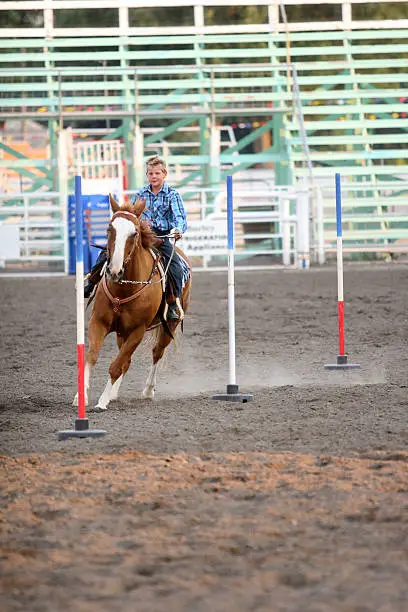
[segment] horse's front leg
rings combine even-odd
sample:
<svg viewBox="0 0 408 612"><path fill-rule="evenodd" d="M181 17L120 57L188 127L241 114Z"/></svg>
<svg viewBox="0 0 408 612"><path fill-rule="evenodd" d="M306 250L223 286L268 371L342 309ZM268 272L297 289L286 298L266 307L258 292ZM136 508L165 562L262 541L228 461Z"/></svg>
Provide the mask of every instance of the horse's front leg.
<svg viewBox="0 0 408 612"><path fill-rule="evenodd" d="M145 326L141 326L131 332L125 340L118 340L119 352L115 360L111 364L109 370L110 379L109 377L105 388L99 399L96 407L102 410L106 410L110 402L117 399L120 385L124 375L130 367L131 358L135 350L142 340L145 332Z"/></svg>
<svg viewBox="0 0 408 612"><path fill-rule="evenodd" d="M146 381L145 387L142 393L142 397L146 399L153 399L155 394L156 381L159 362L163 355L166 348L172 340L170 336L165 331L162 326L159 330L152 352L152 363L147 380ZM174 330L172 327L172 332L174 332L176 328L174 325Z"/></svg>
<svg viewBox="0 0 408 612"><path fill-rule="evenodd" d="M130 359L127 367L122 369L122 373L121 375L117 380L112 387L110 395L110 401L114 401L118 399L119 391L121 383L122 383L123 377L127 371L130 365ZM117 335L117 343L118 351L120 351L122 346L124 342L124 338L118 334Z"/></svg>
<svg viewBox="0 0 408 612"><path fill-rule="evenodd" d="M122 373L120 376L112 386L110 393L110 401L116 401L119 395L119 391L123 378L130 366L131 361L129 358L127 366L125 363L122 369ZM120 350L124 342L124 337L117 335L117 342L118 350ZM110 381L106 384L109 385Z"/></svg>
<svg viewBox="0 0 408 612"><path fill-rule="evenodd" d="M104 340L109 331L109 327L93 314L90 321L88 331L88 344L89 346L86 359L84 377L85 405L88 405L88 395L90 383L90 378L92 370L97 361L101 347L102 347ZM78 407L78 393L74 396L73 405Z"/></svg>

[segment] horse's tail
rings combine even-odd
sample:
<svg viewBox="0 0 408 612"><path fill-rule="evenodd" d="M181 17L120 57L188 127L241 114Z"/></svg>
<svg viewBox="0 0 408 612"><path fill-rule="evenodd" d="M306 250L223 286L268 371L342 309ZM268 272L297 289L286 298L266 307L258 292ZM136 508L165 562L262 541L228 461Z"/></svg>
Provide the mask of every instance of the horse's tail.
<svg viewBox="0 0 408 612"><path fill-rule="evenodd" d="M171 331L165 318L165 310L167 307L166 296L163 292L162 299L159 309L159 317L162 325L166 333L170 336L172 340L174 340L174 336Z"/></svg>
<svg viewBox="0 0 408 612"><path fill-rule="evenodd" d="M86 306L86 309L91 305L94 300L96 296L100 281L102 280L102 277L100 277L96 279L96 282L94 279L94 288L89 298L88 299Z"/></svg>
<svg viewBox="0 0 408 612"><path fill-rule="evenodd" d="M94 290L88 299L86 306L86 310L90 306L94 299L96 294L98 285L97 284Z"/></svg>
<svg viewBox="0 0 408 612"><path fill-rule="evenodd" d="M192 267L191 263L189 259L182 250L182 249L176 246L176 251L188 267L189 274L184 286L183 287L182 293L180 297L182 306L184 313L186 313L189 307L191 295L192 275Z"/></svg>

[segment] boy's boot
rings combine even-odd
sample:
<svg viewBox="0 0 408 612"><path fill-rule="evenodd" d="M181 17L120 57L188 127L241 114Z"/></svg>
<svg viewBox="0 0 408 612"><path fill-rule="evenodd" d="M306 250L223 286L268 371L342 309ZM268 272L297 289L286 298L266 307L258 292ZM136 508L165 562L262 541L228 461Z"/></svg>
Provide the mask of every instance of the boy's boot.
<svg viewBox="0 0 408 612"><path fill-rule="evenodd" d="M178 306L176 302L176 300L168 305L167 320L179 320L179 315Z"/></svg>
<svg viewBox="0 0 408 612"><path fill-rule="evenodd" d="M95 286L93 282L91 282L90 277L91 276L89 276L85 278L86 282L84 286L84 296L85 298L89 298L91 296Z"/></svg>
<svg viewBox="0 0 408 612"><path fill-rule="evenodd" d="M89 298L92 294L95 287L99 282L101 277L101 273L107 259L106 251L104 249L98 257L97 261L88 275L85 279L86 283L84 286L84 297Z"/></svg>

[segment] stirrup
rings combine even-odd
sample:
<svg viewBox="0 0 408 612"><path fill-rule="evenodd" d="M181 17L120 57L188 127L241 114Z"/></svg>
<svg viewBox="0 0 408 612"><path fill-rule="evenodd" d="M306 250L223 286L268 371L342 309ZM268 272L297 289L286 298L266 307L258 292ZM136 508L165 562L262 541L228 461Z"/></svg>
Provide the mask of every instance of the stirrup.
<svg viewBox="0 0 408 612"><path fill-rule="evenodd" d="M176 298L176 302L179 312L179 320L182 320L184 317L184 311L182 307L180 297Z"/></svg>
<svg viewBox="0 0 408 612"><path fill-rule="evenodd" d="M84 297L87 299L91 298L93 294L94 294L96 289L96 285L91 284L88 279L88 283L84 286Z"/></svg>
<svg viewBox="0 0 408 612"><path fill-rule="evenodd" d="M168 306L168 307L166 319L168 321L175 321L180 319L179 315L177 311L178 310L177 305L178 304L174 303Z"/></svg>

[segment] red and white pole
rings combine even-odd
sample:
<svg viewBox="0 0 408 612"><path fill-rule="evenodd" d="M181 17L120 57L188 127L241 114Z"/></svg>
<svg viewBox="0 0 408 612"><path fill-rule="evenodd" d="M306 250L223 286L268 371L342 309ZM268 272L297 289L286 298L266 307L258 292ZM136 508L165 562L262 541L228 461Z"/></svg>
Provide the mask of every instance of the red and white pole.
<svg viewBox="0 0 408 612"><path fill-rule="evenodd" d="M343 272L343 249L342 226L341 194L340 174L336 173L335 177L336 185L336 218L337 240L337 270L338 292L338 320L339 342L339 353L338 358L345 356L344 316L344 295Z"/></svg>
<svg viewBox="0 0 408 612"><path fill-rule="evenodd" d="M81 176L76 175L75 178L75 201L76 205L75 209L76 231L76 306L77 328L77 387L78 407L77 416L73 430L66 430L58 432L58 439L63 440L72 437L92 437L105 435L105 430L93 430L89 429L89 423L86 417L85 404L85 322L84 295L84 287L83 226L83 211L81 181Z"/></svg>
<svg viewBox="0 0 408 612"><path fill-rule="evenodd" d="M84 274L83 241L83 212L82 199L81 176L76 175L75 180L76 225L76 306L77 328L77 372L78 376L77 380L78 402L78 417L77 421L82 421L86 420L85 403L84 373L85 367L85 333L84 304ZM86 424L80 422L80 426Z"/></svg>
<svg viewBox="0 0 408 612"><path fill-rule="evenodd" d="M335 173L336 200L336 212L337 246L337 276L338 298L338 324L339 346L339 351L336 364L330 364L323 366L327 369L338 369L359 368L360 364L349 364L347 355L345 352L345 336L344 313L344 295L343 272L343 245L342 222L341 182L339 173Z"/></svg>

